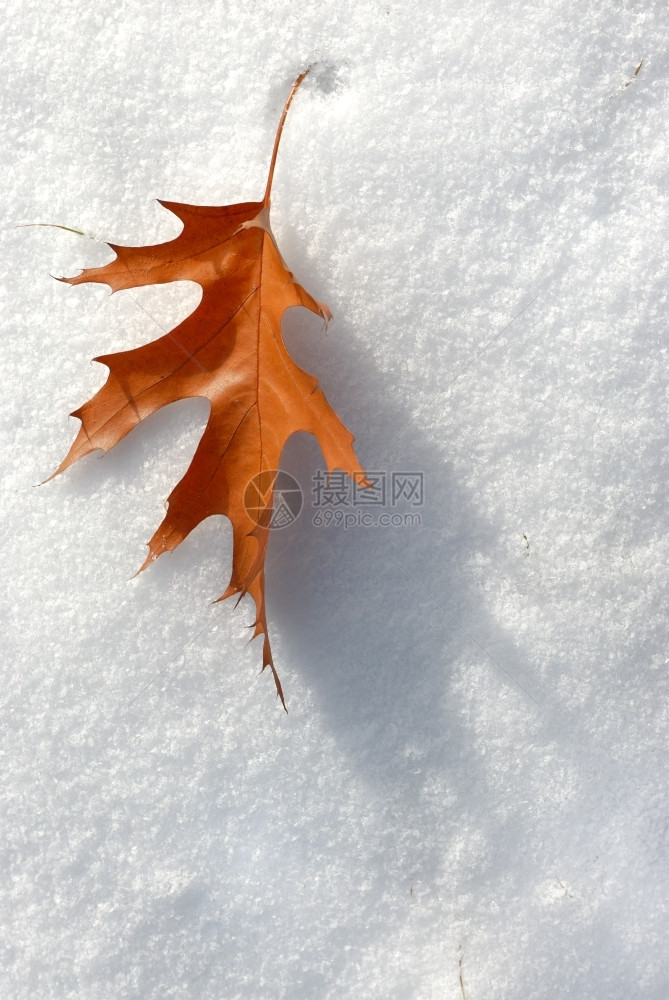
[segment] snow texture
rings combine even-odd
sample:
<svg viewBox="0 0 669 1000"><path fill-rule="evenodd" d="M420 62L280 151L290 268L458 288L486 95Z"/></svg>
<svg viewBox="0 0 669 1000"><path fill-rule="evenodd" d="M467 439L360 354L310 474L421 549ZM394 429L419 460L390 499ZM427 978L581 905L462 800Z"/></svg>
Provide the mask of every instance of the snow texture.
<svg viewBox="0 0 669 1000"><path fill-rule="evenodd" d="M2 26L4 71L2 380L4 633L1 996L18 1000L461 1000L497 999L664 1000L669 996L668 623L667 397L669 8L663 2L311 0L78 1L8 0ZM76 421L66 416L101 386L106 371L89 359L151 340L191 311L200 291L188 283L109 295L104 286L67 287L51 279L111 259L104 240L139 245L170 239L180 226L154 199L216 205L262 197L276 121L291 82L309 62L316 65L292 105L272 191L274 232L295 276L335 313L329 330L294 311L285 321L286 342L356 435L360 460L372 471L425 473L420 526L314 526L309 484L323 459L305 434L291 440L284 461L309 500L299 520L272 536L267 593L272 642L290 711L284 715L246 629L253 609L211 603L228 584L231 538L226 520L210 518L174 553L133 579L169 493L188 465L207 416L204 402L179 402L149 420L106 456L92 456L42 487L75 436ZM44 221L73 227L92 239L58 229L15 227Z"/></svg>

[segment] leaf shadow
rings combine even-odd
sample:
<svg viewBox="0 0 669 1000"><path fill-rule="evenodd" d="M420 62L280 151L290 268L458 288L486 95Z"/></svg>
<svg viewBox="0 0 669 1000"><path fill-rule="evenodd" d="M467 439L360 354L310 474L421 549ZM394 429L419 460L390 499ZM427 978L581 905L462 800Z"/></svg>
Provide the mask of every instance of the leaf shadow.
<svg viewBox="0 0 669 1000"><path fill-rule="evenodd" d="M327 338L328 364L317 363L323 390L346 424L357 431L356 447L364 468L376 471L424 473L424 505L392 507L388 498L383 511L419 514L421 523L392 526L313 526L313 473L324 468L319 448L310 436L294 435L285 449L282 464L302 485L305 503L301 516L291 527L273 533L268 563L268 605L270 621L280 634L280 659L288 659L313 690L331 728L346 745L362 747L371 729L379 732L387 745L388 779L417 727L434 735L454 726L459 708L448 701L455 680L451 665L485 671L502 694L517 701L529 718L536 718L546 694L532 664L487 609L471 567L478 554L495 546L495 528L457 480L448 458L448 442L435 444L434 436L424 432L401 402L387 374L380 372L347 331L339 331L339 338ZM313 372L313 330L298 322L285 338L295 359ZM368 397L349 390L358 384L370 387Z"/></svg>

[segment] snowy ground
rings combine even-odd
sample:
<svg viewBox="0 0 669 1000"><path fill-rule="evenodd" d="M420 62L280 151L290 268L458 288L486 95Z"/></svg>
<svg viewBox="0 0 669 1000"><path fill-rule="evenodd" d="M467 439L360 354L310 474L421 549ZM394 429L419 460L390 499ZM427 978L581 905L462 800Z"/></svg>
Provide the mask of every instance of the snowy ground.
<svg viewBox="0 0 669 1000"><path fill-rule="evenodd" d="M395 0L251 0L169 3L158 0L9 0L2 30L4 71L2 400L5 675L2 694L2 996L16 1000L280 1000L459 1000L480 1000L625 1000L669 997L667 495L668 156L669 10L662 2L399 2ZM180 227L153 199L218 205L261 197L277 118L292 79L310 62L318 63L291 108L274 185L272 222L284 256L300 281L334 312L329 332L294 312L284 325L288 344L356 435L360 459L372 471L425 473L420 527L314 527L310 511L271 540L268 601L273 647L290 708L284 715L245 631L252 608L210 604L227 585L231 542L226 521L211 518L174 554L132 580L171 489L186 469L206 418L205 404L178 403L150 420L104 458L93 456L38 489L65 454L77 426L67 415L100 387L106 372L90 358L147 342L191 310L200 293L189 284L110 295L102 286L67 287L50 279L110 259L103 244L55 229L17 229L18 223L55 222L122 244L159 243ZM306 488L322 462L315 443L300 435L287 448L284 464Z"/></svg>

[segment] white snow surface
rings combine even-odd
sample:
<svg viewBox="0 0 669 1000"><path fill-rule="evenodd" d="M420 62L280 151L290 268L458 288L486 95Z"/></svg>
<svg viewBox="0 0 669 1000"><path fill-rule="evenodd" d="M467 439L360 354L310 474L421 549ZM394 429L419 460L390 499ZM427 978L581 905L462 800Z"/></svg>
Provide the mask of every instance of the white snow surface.
<svg viewBox="0 0 669 1000"><path fill-rule="evenodd" d="M1 996L13 1000L462 1000L627 1000L669 997L668 584L667 429L669 7L662 2L311 0L191 0L187 5L153 0L8 0L2 26L3 121L2 512L3 611ZM298 363L318 376L369 470L425 473L420 527L314 527L309 502L294 525L273 533L267 570L270 637L290 712L282 712L256 642L247 644L253 605L212 604L229 582L232 534L225 518L209 518L179 548L133 579L171 490L186 470L208 415L204 401L178 402L148 420L106 456L95 454L41 487L66 452L79 424L67 415L99 389L107 373L90 359L150 341L192 311L200 290L187 282L110 295L103 285L68 287L51 279L110 260L105 241L140 246L172 238L181 226L155 198L212 206L261 199L278 115L294 77L313 62L286 123L273 190L273 227L284 257L299 280L335 313L328 330L301 310L286 315L285 340ZM314 439L298 434L285 450L284 465L306 490L323 461ZM24 223L54 223L82 230L92 240L55 228L16 228Z"/></svg>

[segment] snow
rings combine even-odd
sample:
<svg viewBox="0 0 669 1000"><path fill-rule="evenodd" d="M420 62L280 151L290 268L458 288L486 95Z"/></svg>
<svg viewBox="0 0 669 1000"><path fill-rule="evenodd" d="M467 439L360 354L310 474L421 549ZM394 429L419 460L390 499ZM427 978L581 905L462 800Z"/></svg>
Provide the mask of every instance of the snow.
<svg viewBox="0 0 669 1000"><path fill-rule="evenodd" d="M2 948L0 995L17 1000L190 997L199 1000L455 1000L465 998L619 1000L669 997L668 753L667 318L669 12L663 3L407 2L396 0L212 0L192 3L10 0L3 24L4 89L2 394L4 599ZM146 342L190 312L200 293L187 283L109 295L104 286L67 287L50 279L110 259L104 241L141 245L168 239L180 226L154 199L220 205L262 197L276 121L293 78L312 61L315 67L294 101L283 137L273 192L273 229L296 277L335 313L329 330L297 312L286 318L286 340L297 362L317 375L370 470L425 473L420 527L314 527L308 505L297 523L273 535L268 570L270 634L290 713L283 714L246 629L252 608L212 604L229 580L231 537L223 518L209 519L176 552L133 579L170 491L187 467L207 416L204 402L177 403L149 420L105 457L91 456L44 486L74 437L76 421L66 417L102 384L105 370L89 359ZM302 434L288 444L284 464L307 492L322 461L316 444ZM71 226L93 239L51 228L14 228L35 221Z"/></svg>

